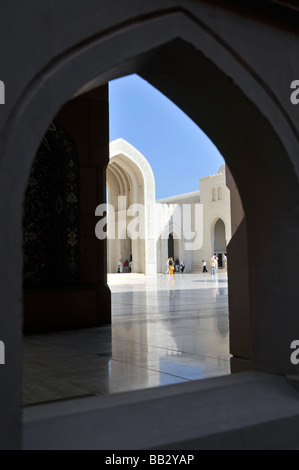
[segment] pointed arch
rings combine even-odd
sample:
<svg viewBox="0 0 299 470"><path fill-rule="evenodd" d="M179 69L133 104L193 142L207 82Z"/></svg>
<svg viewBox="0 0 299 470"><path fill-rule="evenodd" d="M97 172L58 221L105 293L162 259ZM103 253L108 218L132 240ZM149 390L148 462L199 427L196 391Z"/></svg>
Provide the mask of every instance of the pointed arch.
<svg viewBox="0 0 299 470"><path fill-rule="evenodd" d="M141 222L143 224L145 233L145 239L131 240L126 230L122 230L121 239L108 240L108 270L114 273L119 259L128 259L133 258L133 271L148 274L155 274L157 270L156 263L156 259L155 242L149 238L150 222L150 206L155 203L155 181L152 169L146 158L135 148L129 143L123 139L114 140L110 145L110 151L109 164L107 170L107 177L108 197L118 214L122 211L126 210L133 204L139 204L143 205L144 209ZM118 207L117 193L126 199L124 206ZM129 222L129 218L127 218L127 226Z"/></svg>

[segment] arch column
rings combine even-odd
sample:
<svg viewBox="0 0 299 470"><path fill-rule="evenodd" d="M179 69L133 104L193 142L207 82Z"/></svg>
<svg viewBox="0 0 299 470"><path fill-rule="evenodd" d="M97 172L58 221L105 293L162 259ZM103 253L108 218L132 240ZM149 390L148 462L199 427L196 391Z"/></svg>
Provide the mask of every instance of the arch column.
<svg viewBox="0 0 299 470"><path fill-rule="evenodd" d="M78 313L75 319L70 318L70 327L80 327L93 326L111 323L111 293L107 281L107 240L98 240L95 236L95 228L97 221L95 217L95 210L98 205L106 203L106 172L109 159L108 104L108 85L96 89L68 102L60 111L58 119L74 138L78 150L80 162L80 209L81 283L77 290L84 293L84 297L74 297L75 307Z"/></svg>
<svg viewBox="0 0 299 470"><path fill-rule="evenodd" d="M127 198L126 203L126 210L133 204L143 205L142 213L138 214L140 224L140 237L131 240L133 263L133 271L139 273L144 273L147 275L154 275L157 273L156 242L152 236L151 206L155 204L155 181L153 173L148 161L137 149L123 139L119 139L110 143L110 162L108 168L108 178L111 178L111 173L117 173L118 177L114 181L114 187L113 191L117 191ZM136 215L127 216L127 225L137 217L137 212ZM115 200L112 193L111 199ZM120 245L123 240L119 240ZM109 188L113 186L108 184Z"/></svg>

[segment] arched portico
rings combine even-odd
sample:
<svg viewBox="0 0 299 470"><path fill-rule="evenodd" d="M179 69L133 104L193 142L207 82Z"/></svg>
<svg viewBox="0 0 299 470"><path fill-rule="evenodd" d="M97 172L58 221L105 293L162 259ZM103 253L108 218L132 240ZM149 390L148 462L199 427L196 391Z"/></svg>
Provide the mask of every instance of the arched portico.
<svg viewBox="0 0 299 470"><path fill-rule="evenodd" d="M135 148L123 139L118 139L110 144L110 158L107 170L107 182L109 203L113 207L114 211L116 227L113 232L113 238L108 223L108 270L112 273L116 271L119 258L124 261L132 259L133 263L133 272L144 273L148 275L156 274L157 270L156 263L156 256L155 241L151 239L150 228L150 206L155 204L155 181L153 172L146 158ZM137 239L133 239L128 232L128 228L135 216L130 215L130 207L136 204L140 205L144 208L138 215L140 235ZM119 220L124 220L124 217L126 221L122 233L119 233Z"/></svg>
<svg viewBox="0 0 299 470"><path fill-rule="evenodd" d="M258 279L256 268L270 263L276 254L270 255L269 236L272 241L271 245L276 252L275 236L283 253L288 253L288 246L296 246L295 240L283 243L281 227L297 221L297 215L289 210L298 198L298 182L296 172L295 156L290 147L296 148L297 137L286 121L285 116L261 86L233 55L209 33L182 12L161 15L158 21L147 20L137 21L132 29L120 27L117 31L83 45L79 43L57 60L50 63L47 69L26 91L24 97L10 117L1 166L2 172L14 175L15 198L5 197L5 184L10 185L10 178L3 185L3 207L15 215L12 225L7 217L7 228L11 234L16 221L21 220L23 193L33 158L46 128L61 105L79 90L84 91L118 76L138 70L140 74L177 103L214 141L226 159L240 191L247 219L248 241L254 255L255 275L250 278L251 292L262 288L270 294L263 296L263 302L256 302L256 295L251 299L253 310L259 319L255 339L258 343L256 363L262 365L265 348L269 343L266 363L273 363L273 370L277 370L280 360L275 356L284 357L280 366L290 368L287 346L291 340L289 335L281 342L280 329L277 347L273 356L273 334L266 342L262 336L268 334L267 321L264 329L260 327L260 322L274 294L272 282L268 285L266 279ZM265 237L256 247L257 225L271 227L271 237L267 230L259 230L259 237ZM129 48L119 50L117 38L126 43L134 38L134 44ZM145 66L140 61L140 66L128 57L141 58L151 52ZM22 160L18 165L20 171L15 175L14 169L18 155L22 155ZM184 92L186 75L190 76L188 93ZM277 300L272 310L272 326L274 313L280 311ZM297 231L289 231L283 234L288 238ZM280 187L279 195L272 191L272 187ZM268 243L268 251L261 253L261 248ZM82 73L74 75L73 70L79 67ZM254 194L251 183L254 179L256 184ZM226 122L226 126L217 126L219 121ZM277 313L276 322L280 324L281 316ZM259 111L263 102L265 115ZM248 162L246 176L242 169ZM231 75L238 86L232 85ZM216 123L214 118L215 112L219 117ZM15 293L10 297L12 302L16 297ZM105 57L109 50L109 62ZM93 60L94 55L98 57L98 62ZM197 101L202 106L193 106ZM211 95L215 106L211 106ZM246 121L239 118L246 115ZM17 265L16 259L10 264ZM161 44L165 47L156 50ZM89 81L88 88L83 86ZM0 246L7 246L5 241Z"/></svg>
<svg viewBox="0 0 299 470"><path fill-rule="evenodd" d="M167 261L170 255L169 250L169 242L171 236L173 240L173 255L176 260L177 257L180 261L185 259L185 251L184 246L185 240L181 228L174 224L169 224L164 230L162 234L157 243L157 264L159 272L165 273L167 266Z"/></svg>
<svg viewBox="0 0 299 470"><path fill-rule="evenodd" d="M214 225L214 234L213 232L214 238L214 253L217 255L218 259L218 264L220 268L223 268L223 255L227 253L226 229L226 227L224 221L220 218L219 218Z"/></svg>
<svg viewBox="0 0 299 470"><path fill-rule="evenodd" d="M231 224L229 220L227 220L225 216L219 214L213 221L211 225L211 241L212 251L218 250L220 252L224 251L225 252L231 238Z"/></svg>

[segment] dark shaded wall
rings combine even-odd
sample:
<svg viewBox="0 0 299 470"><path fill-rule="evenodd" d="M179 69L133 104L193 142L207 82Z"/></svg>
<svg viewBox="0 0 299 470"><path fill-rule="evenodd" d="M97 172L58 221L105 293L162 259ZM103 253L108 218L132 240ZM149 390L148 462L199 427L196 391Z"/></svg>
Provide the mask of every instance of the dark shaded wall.
<svg viewBox="0 0 299 470"><path fill-rule="evenodd" d="M246 219L244 218L239 226L228 247L228 257L229 261L228 268L229 296L230 337L230 353L234 356L231 360L231 367L232 373L236 373L251 370L254 368L252 360L252 331L250 301L249 280L248 257L248 245Z"/></svg>
<svg viewBox="0 0 299 470"><path fill-rule="evenodd" d="M230 331L230 352L233 356L231 360L231 369L232 373L237 373L253 369L252 356L252 333L249 282L248 247L247 228L245 215L238 189L230 170L226 164L226 184L230 191L231 207L232 238L228 247L228 261L229 303Z"/></svg>
<svg viewBox="0 0 299 470"><path fill-rule="evenodd" d="M80 193L79 197L80 217L80 281L74 282L69 285L55 285L50 281L41 287L27 288L24 295L24 332L34 332L89 327L111 323L111 298L107 280L106 242L97 240L95 236L95 210L97 205L106 201L106 170L109 160L109 131L108 86L104 86L68 102L61 110L55 118L72 137L77 149L79 160Z"/></svg>
<svg viewBox="0 0 299 470"><path fill-rule="evenodd" d="M231 213L232 237L235 234L243 219L245 215L242 203L238 189L236 183L227 164L226 167L226 185L230 191Z"/></svg>
<svg viewBox="0 0 299 470"><path fill-rule="evenodd" d="M6 367L0 367L0 448L20 448L22 436L21 389L22 261L22 221L24 194L33 160L47 127L63 104L88 83L105 84L109 80L131 73L139 73L154 84L179 106L211 137L226 159L238 185L246 214L248 244L250 305L252 320L252 340L254 369L281 375L299 375L299 367L290 362L290 343L298 337L298 267L288 259L298 259L299 217L299 108L290 103L290 82L299 78L298 46L298 13L265 1L145 0L91 0L87 1L53 0L49 2L12 0L6 3L0 22L1 79L6 85L6 104L0 108L0 217L3 224L0 233L0 338L6 345ZM224 394L218 381L220 401L230 418L224 425L223 431L242 429L244 407L249 410L250 424L254 415L261 423L261 414L252 394L246 395L246 386L236 392L235 384L232 380L231 392ZM200 421L208 440L215 425L215 399L206 389L201 400L206 412L205 422L192 406L188 428L196 433ZM280 410L283 398L289 417L297 412L296 407L289 408L290 394L284 378L270 388L278 392L276 398L267 394L269 407L263 418L268 424L271 420L269 410ZM172 429L185 420L168 409L163 422L170 423ZM93 290L96 299L106 298L105 280L99 275L100 282ZM50 424L64 430L70 442L76 426L63 427L53 418ZM42 447L46 435L35 419L30 428L35 430ZM95 428L106 437L106 429L97 417ZM179 390L177 408L183 403L191 403ZM275 261L277 270L265 276L265 266L272 266ZM262 384L258 374L256 379L259 397ZM140 412L138 416L144 427L147 417ZM242 402L238 410L233 396L238 396ZM59 410L53 404L52 416L59 416ZM132 436L132 429L126 426L126 436ZM99 166L98 174L104 181L104 172ZM110 443L115 446L115 435L113 431ZM150 440L141 431L146 446ZM297 392L293 390L294 402L298 403ZM156 448L162 439L158 432ZM96 422L93 412L88 420ZM279 442L282 432L275 431ZM100 192L104 201L104 183ZM264 438L266 432L254 433ZM297 439L298 429L291 430ZM153 399L155 410L160 405Z"/></svg>

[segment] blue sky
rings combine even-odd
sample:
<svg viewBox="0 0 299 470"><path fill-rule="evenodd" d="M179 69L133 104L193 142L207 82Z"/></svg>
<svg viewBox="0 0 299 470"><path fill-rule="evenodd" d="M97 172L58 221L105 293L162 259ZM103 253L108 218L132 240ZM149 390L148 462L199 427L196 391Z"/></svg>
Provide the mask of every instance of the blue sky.
<svg viewBox="0 0 299 470"><path fill-rule="evenodd" d="M140 151L148 160L154 172L156 183L156 193L157 199L199 190L199 178L217 173L224 161L216 147L194 122L166 97L136 74L110 82L110 142L121 137L126 140Z"/></svg>

